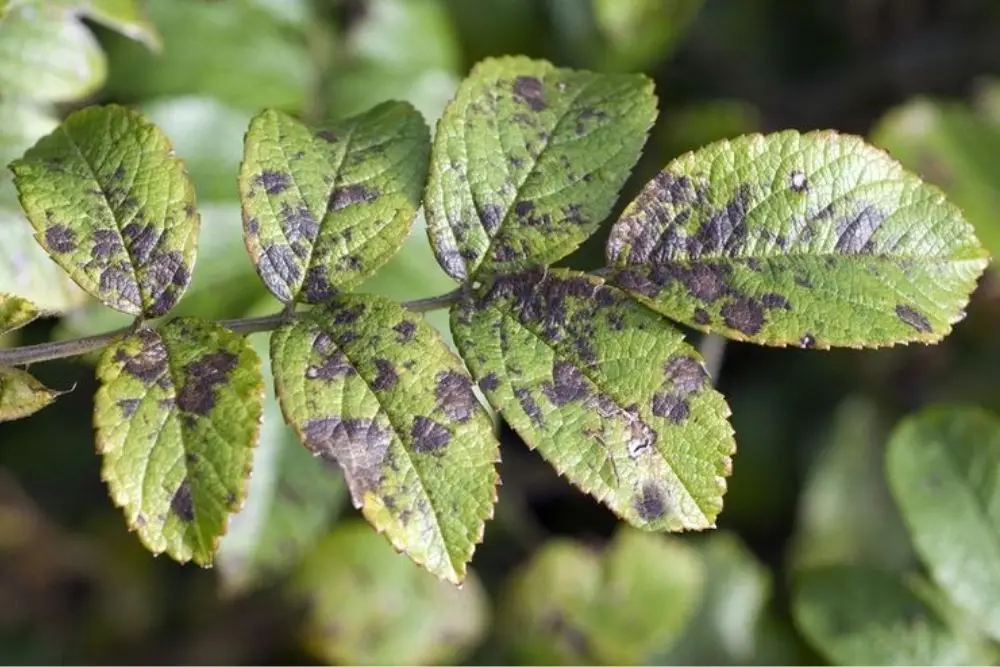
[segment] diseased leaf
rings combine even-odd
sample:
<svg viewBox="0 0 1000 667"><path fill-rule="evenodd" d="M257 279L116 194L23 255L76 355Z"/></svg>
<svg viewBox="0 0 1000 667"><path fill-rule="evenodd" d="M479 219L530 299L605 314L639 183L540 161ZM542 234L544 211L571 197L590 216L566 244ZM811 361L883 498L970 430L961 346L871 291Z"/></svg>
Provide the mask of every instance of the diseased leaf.
<svg viewBox="0 0 1000 667"><path fill-rule="evenodd" d="M27 372L19 369L0 366L0 422L16 420L29 416L51 404L61 393L46 387Z"/></svg>
<svg viewBox="0 0 1000 667"><path fill-rule="evenodd" d="M968 644L910 587L892 575L879 570L850 566L830 566L804 572L797 584L793 597L793 613L799 629L814 647L836 665L943 665L980 664L981 654L977 648Z"/></svg>
<svg viewBox="0 0 1000 667"><path fill-rule="evenodd" d="M0 207L0 286L0 292L12 293L30 301L46 312L63 312L83 302L88 297L46 254L33 237L31 225L19 211Z"/></svg>
<svg viewBox="0 0 1000 667"><path fill-rule="evenodd" d="M703 331L762 344L825 348L833 346L874 347L912 341L933 342L943 337L960 318L977 279L987 264L987 256L958 209L937 189L904 170L888 156L855 137L826 132L804 134L788 131L765 136L751 135L714 144L674 160L644 188L613 227L607 248L608 264L618 269L614 281L660 312Z"/></svg>
<svg viewBox="0 0 1000 667"><path fill-rule="evenodd" d="M102 477L108 483L113 501L123 509L130 528L137 530L141 541L153 553L165 552L178 561L209 565L231 514L242 507L262 415L263 390L260 359L246 339L217 325L192 318L172 319L156 330L142 328L107 347L96 369L101 384L96 394L94 415L98 452L103 456Z"/></svg>
<svg viewBox="0 0 1000 667"><path fill-rule="evenodd" d="M498 630L517 664L647 664L654 654L668 649L679 637L699 605L705 573L696 552L680 540L621 528L602 555L578 543L562 538L549 540L507 583L499 601Z"/></svg>
<svg viewBox="0 0 1000 667"><path fill-rule="evenodd" d="M303 632L306 645L323 662L331 664L388 664L421 665L460 664L488 630L490 618L489 600L475 573L471 571L461 589L436 579L397 553L363 522L352 520L340 524L306 559L290 587L291 596L311 604Z"/></svg>
<svg viewBox="0 0 1000 667"><path fill-rule="evenodd" d="M311 452L337 462L343 469L355 504L378 530L385 533L394 546L439 577L461 583L476 543L481 540L485 520L491 517L496 496L498 444L493 435L489 418L472 391L472 382L461 363L421 317L384 298L370 295L347 295L278 329L272 336L272 355L278 398L285 416Z"/></svg>
<svg viewBox="0 0 1000 667"><path fill-rule="evenodd" d="M477 297L469 297L452 310L452 329L458 346L485 395L522 439L570 480L634 525L651 531L712 528L721 507L735 447L725 399L713 389L700 357L667 321L598 278L568 271L540 269L498 278Z"/></svg>
<svg viewBox="0 0 1000 667"><path fill-rule="evenodd" d="M926 410L901 422L891 436L887 453L887 474L890 485L916 549L938 585L945 590L952 601L967 612L971 621L995 639L1000 639L1000 607L995 603L1000 597L1000 475L1000 418L976 408L938 408Z"/></svg>
<svg viewBox="0 0 1000 667"><path fill-rule="evenodd" d="M104 81L107 69L104 54L93 35L77 18L60 7L50 6L45 3L26 3L22 5L13 5L0 23L0 91L4 98L24 98L44 102L65 102L83 98L98 89Z"/></svg>
<svg viewBox="0 0 1000 667"><path fill-rule="evenodd" d="M38 317L40 313L35 305L28 301L17 296L0 292L0 336L16 329L23 327Z"/></svg>
<svg viewBox="0 0 1000 667"><path fill-rule="evenodd" d="M245 242L260 276L279 300L319 303L361 282L392 257L404 241L417 212L426 175L430 132L418 112L406 103L389 102L323 130L312 129L279 111L267 110L252 119L245 143L245 155L240 172L240 193L243 204Z"/></svg>
<svg viewBox="0 0 1000 667"><path fill-rule="evenodd" d="M167 313L179 300L189 282L196 254L200 222L192 186L180 161L173 156L171 146L163 133L136 112L117 105L88 107L71 114L56 131L40 140L24 157L11 164L20 200L42 246L79 286L111 307L129 314L153 318Z"/></svg>
<svg viewBox="0 0 1000 667"><path fill-rule="evenodd" d="M637 160L657 111L652 81L641 75L607 75L556 68L548 63L518 56L481 61L462 84L439 122L433 148L426 199L429 236L440 265L456 280L465 281L482 271L502 273L553 262L574 250L607 217L622 185Z"/></svg>
<svg viewBox="0 0 1000 667"><path fill-rule="evenodd" d="M247 500L242 509L230 519L228 532L221 538L216 563L224 591L228 593L246 592L295 568L304 554L321 538L329 523L340 511L346 499L346 487L340 470L330 462L315 458L298 442L293 430L284 423L281 412L273 393L267 392L264 403L262 430L253 460L253 475L250 482ZM269 358L270 334L252 337L253 348L262 356L265 386L273 382Z"/></svg>

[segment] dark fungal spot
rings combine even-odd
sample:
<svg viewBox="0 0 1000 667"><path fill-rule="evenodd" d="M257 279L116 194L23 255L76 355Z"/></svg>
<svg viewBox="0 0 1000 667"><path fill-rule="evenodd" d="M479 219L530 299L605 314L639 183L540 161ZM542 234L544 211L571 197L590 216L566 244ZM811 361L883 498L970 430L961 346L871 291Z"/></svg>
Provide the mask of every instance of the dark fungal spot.
<svg viewBox="0 0 1000 667"><path fill-rule="evenodd" d="M415 323L407 320L404 320L395 325L393 328L397 335L397 342L404 343L410 342L414 337L416 329Z"/></svg>
<svg viewBox="0 0 1000 667"><path fill-rule="evenodd" d="M499 227L502 217L502 211L499 205L493 204L484 204L480 214L480 219L483 229L491 236Z"/></svg>
<svg viewBox="0 0 1000 667"><path fill-rule="evenodd" d="M390 444L390 435L369 419L342 419L335 417L307 421L302 430L304 443L312 452L329 460L335 461L343 468L355 507L361 507L366 492L377 489L380 483L382 467Z"/></svg>
<svg viewBox="0 0 1000 667"><path fill-rule="evenodd" d="M794 282L799 286L808 289L810 289L814 286L808 276L799 274L794 275Z"/></svg>
<svg viewBox="0 0 1000 667"><path fill-rule="evenodd" d="M290 287L298 282L302 274L296 255L288 245L278 244L269 244L264 246L257 263L257 269L262 279L271 291L282 301L287 301L291 299L292 295Z"/></svg>
<svg viewBox="0 0 1000 667"><path fill-rule="evenodd" d="M693 298L706 302L712 302L722 297L727 291L727 282L729 267L722 264L695 264L688 269L679 271L679 277Z"/></svg>
<svg viewBox="0 0 1000 667"><path fill-rule="evenodd" d="M722 254L733 255L739 250L746 238L747 232L745 219L752 199L752 187L744 182L737 190L728 203L709 218L687 242L687 250L689 255L696 258L701 256Z"/></svg>
<svg viewBox="0 0 1000 667"><path fill-rule="evenodd" d="M748 336L756 335L764 325L764 313L762 307L754 299L739 297L722 306L721 313L727 326Z"/></svg>
<svg viewBox="0 0 1000 667"><path fill-rule="evenodd" d="M185 459L187 463L192 464L198 463L202 458L195 452L189 452L185 455Z"/></svg>
<svg viewBox="0 0 1000 667"><path fill-rule="evenodd" d="M106 229L98 229L93 232L93 245L91 251L91 258L99 264L105 264L113 256L122 251L123 247L118 233L112 230Z"/></svg>
<svg viewBox="0 0 1000 667"><path fill-rule="evenodd" d="M364 303L359 303L349 306L338 306L332 309L333 319L333 323L339 325L347 325L352 324L358 320L364 313L366 309Z"/></svg>
<svg viewBox="0 0 1000 667"><path fill-rule="evenodd" d="M701 308L696 308L693 314L692 318L695 324L703 326L708 326L711 322L711 318L709 314L705 309Z"/></svg>
<svg viewBox="0 0 1000 667"><path fill-rule="evenodd" d="M547 108L543 87L541 82L538 78L531 76L518 76L513 83L513 92L515 97L521 102L529 106L532 111L538 112Z"/></svg>
<svg viewBox="0 0 1000 667"><path fill-rule="evenodd" d="M800 338L799 342L799 346L804 349L811 349L816 348L817 342L815 338L812 334L806 333Z"/></svg>
<svg viewBox="0 0 1000 667"><path fill-rule="evenodd" d="M194 506L190 481L185 478L175 492L171 500L170 507L172 511L182 522L189 523L195 520Z"/></svg>
<svg viewBox="0 0 1000 667"><path fill-rule="evenodd" d="M121 231L121 235L128 249L129 254L136 263L143 264L147 261L156 246L159 239L158 230L151 224L144 225L134 221L124 226Z"/></svg>
<svg viewBox="0 0 1000 667"><path fill-rule="evenodd" d="M447 428L432 419L418 415L414 420L410 433L413 440L413 447L416 452L423 454L439 451L449 444L451 435Z"/></svg>
<svg viewBox="0 0 1000 667"><path fill-rule="evenodd" d="M641 519L647 522L652 522L664 516L667 511L667 500L662 490L652 482L646 482L643 486L641 492L636 495L633 500L633 507L636 511Z"/></svg>
<svg viewBox="0 0 1000 667"><path fill-rule="evenodd" d="M757 272L762 271L762 264L758 259L754 258L747 258L745 261L746 266L751 270Z"/></svg>
<svg viewBox="0 0 1000 667"><path fill-rule="evenodd" d="M515 388L514 394L522 410L526 414L536 427L541 428L543 424L542 414L537 404L534 400L529 390L525 388Z"/></svg>
<svg viewBox="0 0 1000 667"><path fill-rule="evenodd" d="M327 270L325 266L313 266L308 269L302 284L302 292L306 299L310 303L320 303L328 300L336 295L337 291L330 283L327 277Z"/></svg>
<svg viewBox="0 0 1000 667"><path fill-rule="evenodd" d="M376 391L387 391L393 389L398 382L398 375L394 366L388 359L382 358L378 358L374 360L377 373L371 384L372 388Z"/></svg>
<svg viewBox="0 0 1000 667"><path fill-rule="evenodd" d="M66 226L61 224L57 224L51 226L46 229L45 234L46 245L55 252L60 253L68 253L73 251L77 248L76 239L76 235L74 231Z"/></svg>
<svg viewBox="0 0 1000 667"><path fill-rule="evenodd" d="M117 404L122 411L123 417L128 418L132 417L136 411L140 403L140 399L124 399L117 401Z"/></svg>
<svg viewBox="0 0 1000 667"><path fill-rule="evenodd" d="M789 187L794 191L799 193L808 192L809 187L806 175L802 171L792 171L789 177Z"/></svg>
<svg viewBox="0 0 1000 667"><path fill-rule="evenodd" d="M246 230L249 236L257 236L259 233L259 221L257 217L251 216L246 219Z"/></svg>
<svg viewBox="0 0 1000 667"><path fill-rule="evenodd" d="M237 366L238 356L225 350L207 354L199 360L187 364L184 369L185 375L184 383L177 397L177 405L180 410L189 414L206 415L215 407L216 400L215 393L216 387L227 384L231 371Z"/></svg>
<svg viewBox="0 0 1000 667"><path fill-rule="evenodd" d="M591 393L586 379L582 372L571 363L564 361L556 361L553 367L552 382L542 384L542 391L554 405L560 407L574 401L582 400L588 397Z"/></svg>
<svg viewBox="0 0 1000 667"><path fill-rule="evenodd" d="M311 244L318 234L319 226L315 218L307 206L303 205L295 207L283 202L280 209L280 217L282 232L288 242L294 246L300 247L300 251L295 254L304 257L309 254L308 248L302 247L302 240Z"/></svg>
<svg viewBox="0 0 1000 667"><path fill-rule="evenodd" d="M317 379L327 381L331 381L341 377L346 377L356 375L356 371L347 358L341 351L336 350L317 365L311 365L306 369L305 376L309 379Z"/></svg>
<svg viewBox="0 0 1000 667"><path fill-rule="evenodd" d="M702 389L708 382L708 375L703 365L696 358L680 354L669 359L664 366L664 372L665 380L670 383L676 393L682 396L686 396Z"/></svg>
<svg viewBox="0 0 1000 667"><path fill-rule="evenodd" d="M327 129L324 129L317 132L315 136L320 139L329 143L335 143L339 140L337 134L332 131Z"/></svg>
<svg viewBox="0 0 1000 667"><path fill-rule="evenodd" d="M361 184L356 184L335 189L331 194L328 206L329 210L334 211L340 210L354 204L370 202L376 199L379 195L378 191L367 187Z"/></svg>
<svg viewBox="0 0 1000 667"><path fill-rule="evenodd" d="M675 394L669 393L658 393L653 396L650 407L654 415L664 418L674 424L681 424L690 416L690 407L686 400Z"/></svg>
<svg viewBox="0 0 1000 667"><path fill-rule="evenodd" d="M147 329L141 329L134 335L140 341L140 349L133 355L128 355L123 348L118 349L115 355L115 360L123 365L124 372L135 378L146 386L151 386L167 373L167 349L157 333Z"/></svg>
<svg viewBox="0 0 1000 667"><path fill-rule="evenodd" d="M119 165L110 176L111 180L118 181L122 181L125 176L125 170L123 166Z"/></svg>
<svg viewBox="0 0 1000 667"><path fill-rule="evenodd" d="M788 300L782 295L775 293L766 293L761 298L761 302L766 309L778 309L791 310L792 308Z"/></svg>
<svg viewBox="0 0 1000 667"><path fill-rule="evenodd" d="M491 392L497 389L499 385L499 381L497 375L494 373L488 373L487 375L480 379L478 383L480 388L485 392Z"/></svg>
<svg viewBox="0 0 1000 667"><path fill-rule="evenodd" d="M870 253L874 251L874 243L873 238L885 218L884 214L873 206L869 205L852 217L848 216L839 221L836 228L837 241L834 248L838 253L849 254Z"/></svg>
<svg viewBox="0 0 1000 667"><path fill-rule="evenodd" d="M514 207L515 214L519 217L528 217L535 209L535 202L526 200L517 202Z"/></svg>
<svg viewBox="0 0 1000 667"><path fill-rule="evenodd" d="M919 332L924 333L932 333L933 329L927 317L923 314L909 306L898 304L895 309L896 314L899 319Z"/></svg>
<svg viewBox="0 0 1000 667"><path fill-rule="evenodd" d="M98 286L102 294L117 294L123 301L136 306L140 305L141 299L138 285L130 271L116 266L110 266L103 269L100 274Z"/></svg>
<svg viewBox="0 0 1000 667"><path fill-rule="evenodd" d="M263 187L268 195L277 195L285 191L291 184L291 179L289 174L271 170L264 170L256 177L255 182L259 185Z"/></svg>
<svg viewBox="0 0 1000 667"><path fill-rule="evenodd" d="M459 422L465 422L475 414L478 402L473 392L471 378L462 373L450 370L438 373L435 379L435 396L438 403L444 412L449 418Z"/></svg>

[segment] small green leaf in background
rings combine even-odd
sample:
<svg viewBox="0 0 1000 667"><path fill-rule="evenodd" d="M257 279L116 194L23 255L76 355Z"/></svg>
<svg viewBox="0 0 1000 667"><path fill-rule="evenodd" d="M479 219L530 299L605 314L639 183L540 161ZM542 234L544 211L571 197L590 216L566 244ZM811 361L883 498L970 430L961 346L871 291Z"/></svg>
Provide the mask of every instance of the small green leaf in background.
<svg viewBox="0 0 1000 667"><path fill-rule="evenodd" d="M0 336L16 329L23 327L38 317L40 313L35 305L28 301L15 295L7 294L0 292Z"/></svg>
<svg viewBox="0 0 1000 667"><path fill-rule="evenodd" d="M195 258L200 224L192 184L163 133L138 113L117 105L87 107L70 115L57 130L43 138L12 166L21 203L36 231L35 238L76 283L107 305L128 314L155 317L165 314L177 303L189 283Z"/></svg>
<svg viewBox="0 0 1000 667"><path fill-rule="evenodd" d="M347 295L278 329L272 336L272 355L278 398L284 414L309 450L342 466L355 504L378 530L385 533L394 546L438 576L456 583L461 582L476 544L481 540L485 521L492 516L496 495L498 448L489 418L472 391L472 382L462 364L421 317L384 298L367 295Z"/></svg>
<svg viewBox="0 0 1000 667"><path fill-rule="evenodd" d="M910 341L937 342L957 323L987 259L970 226L937 188L924 183L882 152L854 137L826 131L806 134L786 131L718 142L674 160L643 189L613 227L607 249L608 264L619 269L614 281L663 314L703 331L768 345L828 348L832 346L875 347Z"/></svg>
<svg viewBox="0 0 1000 667"><path fill-rule="evenodd" d="M471 572L460 589L432 576L392 549L381 537L360 521L348 521L339 525L306 559L290 587L291 596L308 602L310 607L303 631L306 645L320 659L331 664L396 664L413 665L460 664L486 633L490 617L489 601L475 573Z"/></svg>
<svg viewBox="0 0 1000 667"><path fill-rule="evenodd" d="M914 557L909 538L890 493L885 476L885 438L888 430L880 418L878 404L862 396L853 396L844 400L837 408L831 425L822 431L826 441L811 465L798 507L790 556L795 569L837 564L863 564L895 570L914 564Z"/></svg>
<svg viewBox="0 0 1000 667"><path fill-rule="evenodd" d="M303 555L319 541L331 520L339 513L346 499L346 488L342 474L332 463L312 456L299 442L293 430L285 424L280 409L272 391L267 391L264 403L262 429L253 460L253 470L246 502L240 511L231 518L226 535L221 539L216 560L224 593L236 594L245 592L295 568ZM273 386L269 355L269 334L258 334L251 339L254 348L263 361L265 387ZM265 314L254 312L248 315Z"/></svg>
<svg viewBox="0 0 1000 667"><path fill-rule="evenodd" d="M987 114L977 113L967 105L954 102L939 102L924 98L918 98L890 111L878 123L871 135L873 143L886 149L904 165L942 188L963 211L988 249L994 254L1000 251L1000 218L996 215L1000 207L1000 170L995 157L1000 151L1000 117L991 120Z"/></svg>
<svg viewBox="0 0 1000 667"><path fill-rule="evenodd" d="M591 0L596 26L604 42L600 66L602 70L623 71L638 71L649 70L673 51L674 47L686 33L702 5L704 0Z"/></svg>
<svg viewBox="0 0 1000 667"><path fill-rule="evenodd" d="M487 398L525 442L575 484L635 526L653 530L703 529L713 527L722 503L735 446L724 399L712 386L700 357L669 322L595 277L563 270L533 270L498 278L478 296L466 299L452 310L452 328L458 347Z"/></svg>
<svg viewBox="0 0 1000 667"><path fill-rule="evenodd" d="M155 26L148 18L139 0L61 0L79 6L86 16L128 37L141 43L154 52L160 52L163 46Z"/></svg>
<svg viewBox="0 0 1000 667"><path fill-rule="evenodd" d="M10 421L27 417L50 405L61 393L46 387L27 372L16 368L0 367L0 422Z"/></svg>
<svg viewBox="0 0 1000 667"><path fill-rule="evenodd" d="M40 138L54 130L58 125L58 120L42 109L23 101L0 100L0 166L5 166L19 157ZM8 170L4 169L0 171L0 205L6 205L8 201L8 188L11 195L9 199L12 204L15 200L13 187L8 185L12 177Z"/></svg>
<svg viewBox="0 0 1000 667"><path fill-rule="evenodd" d="M917 550L936 583L945 590L952 601L969 614L970 621L996 639L1000 638L1000 517L1000 420L994 415L976 408L932 408L901 421L892 434L887 451L887 475L894 495Z"/></svg>
<svg viewBox="0 0 1000 667"><path fill-rule="evenodd" d="M282 112L266 110L253 119L247 133L239 183L243 206L245 243L264 283L281 301L321 302L358 284L391 258L405 240L418 209L426 174L430 140L428 128L419 113L406 103L389 102L323 130L310 128Z"/></svg>
<svg viewBox="0 0 1000 667"><path fill-rule="evenodd" d="M895 576L874 568L838 565L804 571L799 577L793 593L793 613L800 630L814 647L835 664L846 665L949 665L980 664L984 656L980 647L965 640L953 630L917 592Z"/></svg>
<svg viewBox="0 0 1000 667"><path fill-rule="evenodd" d="M19 211L0 207L0 286L0 291L15 294L32 302L42 311L56 313L63 312L84 302L88 297L46 253L34 239L31 225Z"/></svg>
<svg viewBox="0 0 1000 667"><path fill-rule="evenodd" d="M100 384L95 400L94 419L99 453L103 456L102 477L108 483L113 501L124 509L128 525L138 532L141 541L154 553L166 552L177 561L211 565L220 535L224 534L230 515L242 506L260 425L264 392L260 359L245 338L214 324L190 318L172 319L156 330L143 328L107 347L96 369Z"/></svg>
<svg viewBox="0 0 1000 667"><path fill-rule="evenodd" d="M621 188L637 160L657 111L652 82L643 75L604 75L556 68L549 63L516 56L481 61L464 81L439 122L435 138L426 197L428 231L440 265L456 280L465 280L481 272L509 272L539 264L547 264L566 256L593 233L610 211Z"/></svg>
<svg viewBox="0 0 1000 667"><path fill-rule="evenodd" d="M0 94L4 99L25 98L43 102L66 102L84 97L96 91L104 82L107 71L105 56L93 34L72 14L61 7L49 4L30 2L12 6L0 24Z"/></svg>
<svg viewBox="0 0 1000 667"><path fill-rule="evenodd" d="M520 664L644 664L656 654L668 650L679 638L696 611L702 595L704 570L696 552L680 540L621 527L603 554L564 538L551 539L506 583L499 605L498 631L506 649Z"/></svg>

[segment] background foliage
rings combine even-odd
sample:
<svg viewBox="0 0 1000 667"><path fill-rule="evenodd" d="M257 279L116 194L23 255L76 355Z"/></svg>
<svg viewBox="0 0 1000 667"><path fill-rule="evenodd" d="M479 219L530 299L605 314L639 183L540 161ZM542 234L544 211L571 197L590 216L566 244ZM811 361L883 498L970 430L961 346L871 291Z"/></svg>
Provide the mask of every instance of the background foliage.
<svg viewBox="0 0 1000 667"><path fill-rule="evenodd" d="M984 276L962 325L941 344L865 352L780 350L730 343L718 384L732 406L738 449L718 532L670 537L634 533L556 474L501 425L503 485L496 513L461 592L415 568L356 518L344 485L336 487L282 424L270 399L248 504L232 523L213 571L181 566L145 552L108 499L89 426L95 383L91 366L60 361L31 369L51 388L78 388L32 419L0 424L0 659L7 663L76 662L150 663L425 662L763 663L992 662L998 627L989 591L998 591L996 482L1000 361L998 286L993 269ZM266 106L327 123L391 98L409 101L433 124L469 67L484 56L517 53L601 71L643 71L656 78L660 114L639 166L625 187L620 207L671 158L707 142L756 130L832 128L864 135L950 194L991 250L1000 250L1000 170L1000 88L990 77L1000 71L1000 8L987 0L818 0L790 5L783 0L480 0L149 0L144 7L105 0L11 0L0 23L0 157L6 165L76 107L111 101L134 105L165 130L193 176L203 216L199 263L177 314L217 318L272 312L276 307L242 249L236 176L249 119ZM28 343L105 331L129 320L83 297L31 240L6 169L0 178L0 286L66 315L37 322L0 343ZM440 294L454 285L437 266L420 220L399 254L358 288L400 300ZM602 264L607 225L563 264L586 270ZM973 410L914 412L942 402L980 406ZM954 578L958 558L978 564L970 578ZM445 310L427 317L450 341ZM955 551L934 551L945 529ZM957 500L942 509L931 501L944 494Z"/></svg>

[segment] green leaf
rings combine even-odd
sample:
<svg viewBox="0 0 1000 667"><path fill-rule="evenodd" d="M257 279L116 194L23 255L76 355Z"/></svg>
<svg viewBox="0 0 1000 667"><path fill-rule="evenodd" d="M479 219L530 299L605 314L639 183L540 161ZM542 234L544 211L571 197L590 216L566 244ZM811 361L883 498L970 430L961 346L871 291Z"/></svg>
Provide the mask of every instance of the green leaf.
<svg viewBox="0 0 1000 667"><path fill-rule="evenodd" d="M378 530L385 533L394 546L438 576L459 584L494 506L499 452L489 418L472 391L472 382L461 363L422 318L381 297L348 294L278 329L272 336L272 354L277 392L284 415L310 451L341 464L355 504Z"/></svg>
<svg viewBox="0 0 1000 667"><path fill-rule="evenodd" d="M0 207L0 292L13 293L32 302L41 310L54 313L63 312L83 302L87 297L49 257L34 239L31 226L20 212Z"/></svg>
<svg viewBox="0 0 1000 667"><path fill-rule="evenodd" d="M917 550L937 584L946 590L952 601L969 613L971 620L995 639L1000 639L1000 609L995 603L1000 597L1000 486L1000 418L976 408L939 408L926 410L901 422L891 436L887 453L887 472L889 483Z"/></svg>
<svg viewBox="0 0 1000 667"><path fill-rule="evenodd" d="M487 631L490 614L489 602L479 580L472 571L461 589L434 578L397 553L363 522L353 520L341 524L308 556L291 586L292 595L311 604L303 631L307 645L318 658L329 664L402 664L413 665L460 664Z"/></svg>
<svg viewBox="0 0 1000 667"><path fill-rule="evenodd" d="M550 540L506 583L499 602L498 632L509 653L521 664L643 664L658 651L665 650L678 639L699 605L705 573L696 552L680 540L621 528L601 556L579 543L561 538Z"/></svg>
<svg viewBox="0 0 1000 667"><path fill-rule="evenodd" d="M71 14L46 4L13 5L0 24L0 91L5 99L24 98L45 102L64 102L83 98L100 88L105 79L107 67L103 51L90 31Z"/></svg>
<svg viewBox="0 0 1000 667"><path fill-rule="evenodd" d="M293 430L284 423L280 409L273 394L268 392L264 401L262 430L253 460L253 470L247 500L242 509L231 518L227 534L221 539L216 563L225 593L242 593L286 573L297 566L302 556L321 538L329 523L341 509L347 489L339 469L323 460L315 458L299 443ZM252 338L254 348L263 359L265 386L273 382L268 356L270 333Z"/></svg>
<svg viewBox="0 0 1000 667"><path fill-rule="evenodd" d="M685 34L703 4L703 0L591 0L595 22L604 42L603 47L602 69L621 71L632 71L649 69L670 54L675 46Z"/></svg>
<svg viewBox="0 0 1000 667"><path fill-rule="evenodd" d="M50 405L61 393L46 387L27 372L19 369L0 366L0 423L19 419L27 417Z"/></svg>
<svg viewBox="0 0 1000 667"><path fill-rule="evenodd" d="M37 318L40 314L36 306L29 301L17 296L0 292L0 336L16 329L21 328Z"/></svg>
<svg viewBox="0 0 1000 667"><path fill-rule="evenodd" d="M278 111L266 110L252 120L245 140L245 154L238 183L243 204L245 243L263 281L279 300L319 303L360 283L391 258L404 241L417 212L425 179L430 140L427 126L413 107L402 102L389 102L323 130L315 130Z"/></svg>
<svg viewBox="0 0 1000 667"><path fill-rule="evenodd" d="M978 651L963 641L929 605L912 589L894 576L876 569L850 566L831 566L803 572L792 595L793 611L798 627L812 645L836 665L938 665L979 664Z"/></svg>
<svg viewBox="0 0 1000 667"><path fill-rule="evenodd" d="M95 400L94 420L99 453L103 455L102 478L108 483L113 501L124 510L130 528L137 530L141 541L153 554L165 552L178 561L210 565L220 536L225 532L230 514L242 506L260 425L264 389L259 358L245 338L214 324L192 318L172 319L156 330L142 328L106 348L96 369L100 384Z"/></svg>
<svg viewBox="0 0 1000 667"><path fill-rule="evenodd" d="M58 126L58 121L43 110L29 104L17 101L0 100L0 165L6 165L18 158L41 137L49 133ZM8 203L8 189L10 193L10 202L14 203L14 188L10 186L11 174L5 170L0 174L0 206Z"/></svg>
<svg viewBox="0 0 1000 667"><path fill-rule="evenodd" d="M667 321L597 278L569 271L540 269L498 278L477 297L469 297L452 310L452 327L456 343L487 398L523 440L577 486L594 496L631 524L653 531L712 528L720 509L735 447L728 420L729 410L722 396L713 389L700 357Z"/></svg>
<svg viewBox="0 0 1000 667"><path fill-rule="evenodd" d="M591 234L610 212L618 193L637 160L657 111L652 82L642 75L604 75L556 68L546 62L517 57L484 60L473 68L439 122L433 149L426 200L429 235L440 265L456 280L466 280L481 272L511 272L537 264L547 264L566 256Z"/></svg>
<svg viewBox="0 0 1000 667"><path fill-rule="evenodd" d="M968 106L949 102L936 102L923 98L918 98L897 109L893 109L881 119L872 134L872 142L887 150L904 165L942 188L963 211L988 249L994 254L1000 250L1000 224L995 217L1000 206L1000 170L997 166L994 157L1000 149L1000 119L992 121L973 112Z"/></svg>
<svg viewBox="0 0 1000 667"><path fill-rule="evenodd" d="M700 330L761 344L825 349L832 346L875 347L910 341L933 342L943 337L960 318L978 277L987 265L987 256L959 211L937 189L904 170L888 156L855 137L826 132L804 134L788 131L765 136L751 135L714 144L674 160L644 188L613 227L607 249L608 264L619 269L614 281L660 312Z"/></svg>
<svg viewBox="0 0 1000 667"><path fill-rule="evenodd" d="M143 44L154 52L160 52L162 48L162 42L154 24L150 21L138 0L87 0L82 6L85 13L88 17L126 36Z"/></svg>
<svg viewBox="0 0 1000 667"><path fill-rule="evenodd" d="M189 283L196 253L200 223L192 184L163 133L138 113L117 105L89 107L71 114L58 129L40 140L24 157L11 164L20 200L42 246L79 286L117 311L153 318L165 314L177 303Z"/></svg>

